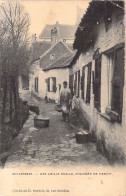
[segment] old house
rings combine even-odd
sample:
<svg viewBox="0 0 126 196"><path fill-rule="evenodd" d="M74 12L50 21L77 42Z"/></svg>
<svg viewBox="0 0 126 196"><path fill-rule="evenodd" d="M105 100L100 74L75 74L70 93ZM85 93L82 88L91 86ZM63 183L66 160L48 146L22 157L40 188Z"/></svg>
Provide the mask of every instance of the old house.
<svg viewBox="0 0 126 196"><path fill-rule="evenodd" d="M39 72L39 68L40 56L46 52L51 46L51 43L45 42L39 42L35 40L32 44L31 53L31 63L29 77L29 90L31 93L32 95L33 93L38 95L38 82Z"/></svg>
<svg viewBox="0 0 126 196"><path fill-rule="evenodd" d="M83 17L77 30L75 39L74 44L74 48L77 49L77 52L73 59L71 63L70 72L70 85L71 91L73 91L76 97L75 102L75 107L78 107L78 110L83 114L83 118L87 121L89 125L89 129L90 133L95 134L97 138L97 146L98 150L106 156L112 162L119 161L117 162L123 163L126 159L126 152L125 148L126 138L125 126L126 118L126 110L125 112L126 104L125 102L126 88L124 54L124 37L125 33L124 28L124 2L120 1L113 2L109 1L92 1Z"/></svg>
<svg viewBox="0 0 126 196"><path fill-rule="evenodd" d="M54 27L50 32L51 37L51 41L50 42L48 41L38 42L36 46L36 50L34 47L33 50L33 59L30 72L30 88L31 94L33 94L38 97L43 98L48 97L48 99L50 99L55 100L59 98L59 92L63 83L64 80L68 81L69 84L69 69L68 67L71 61L74 54L70 47L72 48L72 44L68 46L65 40L63 40L59 37L58 30ZM41 46L38 45L40 44Z"/></svg>

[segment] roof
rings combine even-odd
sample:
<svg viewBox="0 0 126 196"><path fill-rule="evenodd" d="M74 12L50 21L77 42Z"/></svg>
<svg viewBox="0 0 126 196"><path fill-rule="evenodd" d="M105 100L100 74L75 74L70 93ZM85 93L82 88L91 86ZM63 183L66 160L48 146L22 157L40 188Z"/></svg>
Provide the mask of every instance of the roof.
<svg viewBox="0 0 126 196"><path fill-rule="evenodd" d="M47 68L49 66L53 64L60 59L66 55L67 56L68 54L68 56L72 54L73 54L73 53L65 43L61 41L59 41L50 48L40 57L40 66L43 70ZM54 59L49 58L51 57L52 54L54 57Z"/></svg>
<svg viewBox="0 0 126 196"><path fill-rule="evenodd" d="M32 45L31 54L31 62L33 62L39 59L42 54L43 54L51 47L51 43L49 42L44 42L46 41L40 42L36 42L38 41L34 42Z"/></svg>
<svg viewBox="0 0 126 196"><path fill-rule="evenodd" d="M113 11L113 9L119 9L123 14L124 10L124 2L122 1L94 1L90 2L89 6L80 23L75 34L75 38L73 46L74 48L75 49L83 51L89 47L94 42L96 35L97 32L93 32L92 30L95 24L96 25L98 21L99 23L100 18L104 17L106 19L110 18L109 15L111 15Z"/></svg>
<svg viewBox="0 0 126 196"><path fill-rule="evenodd" d="M65 55L58 60L48 66L43 69L45 71L53 69L61 68L65 68L69 66L74 55L75 54L68 54L70 55Z"/></svg>
<svg viewBox="0 0 126 196"><path fill-rule="evenodd" d="M66 39L72 38L74 39L75 32L76 30L76 26L74 25L65 25L61 24L57 23L59 24L50 25L46 25L42 32L41 33L39 37L40 39L44 38L51 37L51 29L52 29L58 25L59 32L60 36L60 38L65 38L63 39L67 38Z"/></svg>

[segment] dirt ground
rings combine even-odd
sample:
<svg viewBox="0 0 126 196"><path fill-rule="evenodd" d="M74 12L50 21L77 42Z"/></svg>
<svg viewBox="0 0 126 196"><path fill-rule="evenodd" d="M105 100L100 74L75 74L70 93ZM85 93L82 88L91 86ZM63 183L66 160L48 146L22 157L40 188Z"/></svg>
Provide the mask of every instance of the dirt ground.
<svg viewBox="0 0 126 196"><path fill-rule="evenodd" d="M24 100L28 100L29 104L35 105L39 107L41 113L45 114L50 118L49 127L45 128L38 128L40 129L34 127L34 121L35 113L31 112L28 119L21 130L18 136L16 137L10 150L10 155L5 163L5 167L17 167L22 165L35 166L72 166L70 165L76 166L88 164L89 165L94 165L105 166L109 165L107 160L96 150L96 144L94 143L79 144L76 142L75 133L77 130L71 127L68 122L63 122L61 113L56 111L54 103L46 103L43 101L39 101L29 96L29 93L23 92L22 97Z"/></svg>

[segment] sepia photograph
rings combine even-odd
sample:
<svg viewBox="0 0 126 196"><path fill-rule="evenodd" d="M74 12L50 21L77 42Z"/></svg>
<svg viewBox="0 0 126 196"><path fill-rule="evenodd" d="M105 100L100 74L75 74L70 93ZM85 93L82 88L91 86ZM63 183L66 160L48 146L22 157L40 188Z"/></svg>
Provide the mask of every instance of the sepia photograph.
<svg viewBox="0 0 126 196"><path fill-rule="evenodd" d="M126 23L125 10L125 1L101 0L32 0L0 0L0 174L0 178L10 183L9 188L14 182L18 189L13 188L11 193L6 190L1 188L3 186L0 182L0 196L23 195L42 195L64 195L77 196L81 195L86 196L126 196L126 178L124 170L126 163L126 99L125 34ZM68 189L68 185L72 186L74 191L76 187L75 183L84 176L89 179L93 176L100 178L100 184L104 184L103 180L99 176L106 176L105 180L107 185L111 185L113 179L114 186L116 187L114 191L109 187L110 192L105 192L100 187L98 195L95 191L88 192L88 188L82 194L83 185L79 183L77 190L81 187L79 192L72 192ZM62 185L67 188L59 188L52 190L49 188L34 189L18 187L16 184L15 176L22 179L23 186L28 180L34 178L34 183L45 179L45 184L47 185L46 177L49 176L49 187L52 182L58 183L56 175L60 177ZM114 179L111 171L118 167L116 176ZM96 180L93 186L94 190L98 186ZM120 178L117 187L115 181ZM50 174L47 170L51 168ZM74 182L70 181L74 178Z"/></svg>

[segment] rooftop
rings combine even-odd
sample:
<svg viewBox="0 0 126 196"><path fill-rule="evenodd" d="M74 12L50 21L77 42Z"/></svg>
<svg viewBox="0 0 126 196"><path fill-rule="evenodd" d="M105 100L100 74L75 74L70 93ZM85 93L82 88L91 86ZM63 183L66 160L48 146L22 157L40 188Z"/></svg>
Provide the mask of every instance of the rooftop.
<svg viewBox="0 0 126 196"><path fill-rule="evenodd" d="M51 29L55 28L54 27L58 28L60 36L60 38L69 39L74 39L74 37L76 29L76 25L70 25L60 24L57 22L56 24L52 25L46 25L42 32L41 33L39 37L40 39L44 38L48 38L51 37Z"/></svg>
<svg viewBox="0 0 126 196"><path fill-rule="evenodd" d="M43 69L45 71L58 68L64 68L69 66L72 59L74 55L75 54L68 54L70 55L65 55L58 60L54 62L56 63L53 63Z"/></svg>
<svg viewBox="0 0 126 196"><path fill-rule="evenodd" d="M67 44L61 41L60 41L55 44L42 55L40 59L40 66L44 71L45 69L50 67L50 65L52 65L56 67L60 66L58 65L57 65L56 61L57 63L57 61L62 59L63 60L64 58L64 62L66 60L69 55L69 57L74 54L67 45ZM54 56L53 57L53 58L50 57ZM61 61L60 63L62 63Z"/></svg>
<svg viewBox="0 0 126 196"><path fill-rule="evenodd" d="M42 55L51 47L51 43L49 42L44 42L46 41L40 42L36 42L38 41L34 42L32 45L31 54L31 62L33 62L39 59L41 55Z"/></svg>

